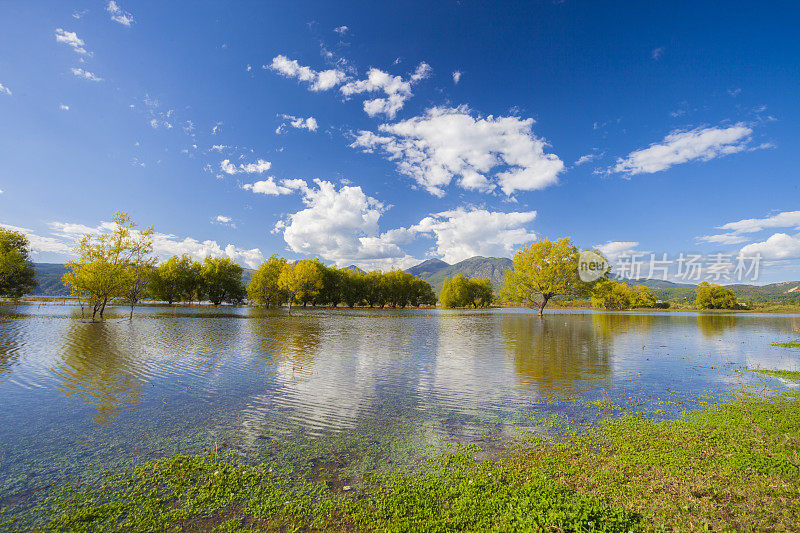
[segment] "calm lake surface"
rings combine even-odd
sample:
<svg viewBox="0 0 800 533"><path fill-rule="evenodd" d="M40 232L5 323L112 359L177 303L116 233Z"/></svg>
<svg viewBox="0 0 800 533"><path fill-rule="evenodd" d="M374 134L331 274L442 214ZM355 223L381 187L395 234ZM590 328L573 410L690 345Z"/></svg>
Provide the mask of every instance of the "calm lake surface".
<svg viewBox="0 0 800 533"><path fill-rule="evenodd" d="M782 382L745 371L749 368L800 369L800 351L769 346L772 342L796 339L800 316L737 314L552 312L541 319L528 312L513 310L488 311L300 309L292 317L251 309L140 308L130 322L124 309L114 310L103 324L81 321L79 308L29 305L0 307L0 505L13 511L67 481L179 453L228 452L273 464L278 472L342 484L357 483L366 473L411 465L426 455L459 443L499 449L537 431L541 420L557 413L582 422L610 414L592 403L604 399L653 416L674 417L685 409L716 401L744 384L780 388Z"/></svg>

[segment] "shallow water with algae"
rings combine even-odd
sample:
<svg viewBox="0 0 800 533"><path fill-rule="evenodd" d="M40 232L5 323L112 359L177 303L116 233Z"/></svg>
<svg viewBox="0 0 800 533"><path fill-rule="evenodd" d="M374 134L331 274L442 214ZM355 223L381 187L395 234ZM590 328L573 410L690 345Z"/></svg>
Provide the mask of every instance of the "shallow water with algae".
<svg viewBox="0 0 800 533"><path fill-rule="evenodd" d="M162 457L199 453L234 456L270 465L276 473L292 478L325 483L332 491L346 490L372 473L411 468L422 458L453 446L477 444L487 454L500 455L520 441L543 433L547 420L555 414L582 423L628 411L672 419L684 410L711 403L744 386L768 387L792 386L773 375L746 371L754 368L800 370L800 351L770 345L776 341L795 341L800 319L797 315L553 312L541 319L520 309L487 311L300 309L292 314L248 309L140 308L129 321L126 310L113 311L103 323L85 322L75 306L0 306L0 508L11 515L33 505L61 485Z"/></svg>

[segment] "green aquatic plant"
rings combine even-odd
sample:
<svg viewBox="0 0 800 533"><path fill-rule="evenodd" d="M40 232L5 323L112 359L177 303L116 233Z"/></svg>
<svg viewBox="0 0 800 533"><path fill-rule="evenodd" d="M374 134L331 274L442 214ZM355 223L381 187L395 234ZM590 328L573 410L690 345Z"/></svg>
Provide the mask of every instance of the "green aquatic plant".
<svg viewBox="0 0 800 533"><path fill-rule="evenodd" d="M791 348L800 348L800 340L795 340L797 341L780 342L772 343L771 345L776 347Z"/></svg>

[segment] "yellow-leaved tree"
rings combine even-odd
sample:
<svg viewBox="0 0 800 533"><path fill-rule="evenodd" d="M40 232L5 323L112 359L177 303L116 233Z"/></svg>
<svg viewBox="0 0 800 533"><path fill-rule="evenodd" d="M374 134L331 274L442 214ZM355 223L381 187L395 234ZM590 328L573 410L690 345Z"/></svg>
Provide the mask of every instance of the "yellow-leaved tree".
<svg viewBox="0 0 800 533"><path fill-rule="evenodd" d="M543 316L543 311L549 300L556 295L584 296L589 294L594 284L584 282L580 279L578 267L580 251L569 238L562 238L554 241L543 239L518 250L513 259L513 269L506 272L505 283L501 293L503 298L520 303L531 308L538 307L538 315Z"/></svg>
<svg viewBox="0 0 800 533"><path fill-rule="evenodd" d="M72 270L63 276L64 284L69 287L74 295L87 299L92 310L92 321L98 316L102 319L107 304L113 299L126 298L131 302L131 309L136 302L146 273L156 260L151 256L153 244L153 229L135 230L136 225L128 214L120 211L113 216L114 229L111 233L88 234L79 240L76 247L77 260L68 262L66 266Z"/></svg>

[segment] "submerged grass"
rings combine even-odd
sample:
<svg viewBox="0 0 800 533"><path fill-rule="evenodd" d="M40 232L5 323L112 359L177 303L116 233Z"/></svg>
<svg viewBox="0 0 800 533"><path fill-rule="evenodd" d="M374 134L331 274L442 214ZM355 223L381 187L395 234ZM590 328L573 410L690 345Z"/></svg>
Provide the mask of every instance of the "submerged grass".
<svg viewBox="0 0 800 533"><path fill-rule="evenodd" d="M800 348L800 340L795 340L797 341L781 342L772 343L772 346L787 348Z"/></svg>
<svg viewBox="0 0 800 533"><path fill-rule="evenodd" d="M570 428L564 441L554 444L538 438L512 460L476 462L471 446L429 461L414 471L369 477L357 486L332 489L323 483L303 483L274 474L267 465L246 463L233 457L217 463L212 456L183 456L159 460L88 485L67 487L38 508L30 518L37 529L62 531L249 530L318 530L445 531L466 530L529 531L748 530L800 530L800 394L789 392L764 398L744 394L731 402L689 414L676 421L660 421L628 414L581 430Z"/></svg>

